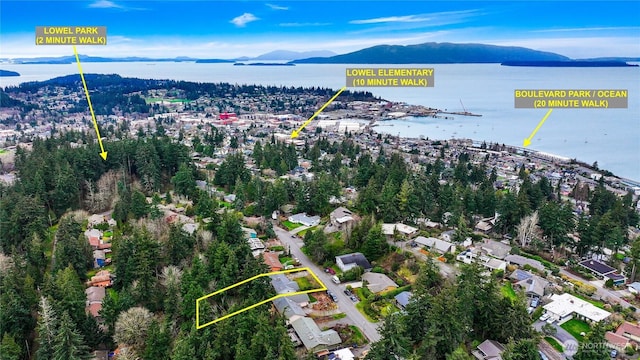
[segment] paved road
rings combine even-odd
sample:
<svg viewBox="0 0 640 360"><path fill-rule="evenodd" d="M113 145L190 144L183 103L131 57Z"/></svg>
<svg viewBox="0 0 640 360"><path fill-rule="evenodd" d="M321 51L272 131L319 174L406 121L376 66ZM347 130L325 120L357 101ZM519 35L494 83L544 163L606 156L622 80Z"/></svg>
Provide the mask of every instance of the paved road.
<svg viewBox="0 0 640 360"><path fill-rule="evenodd" d="M298 258L302 266L311 268L317 276L325 285L328 289L337 295L339 309L348 316L340 320L341 323L348 323L356 326L360 328L365 336L372 342L376 342L381 338L377 328L379 323L371 323L365 319L363 315L356 309L354 304L343 292L346 287L336 284L331 281L331 275L324 272L322 268L312 262L300 249L303 244L302 240L289 233L289 232L274 225L274 230L279 239L286 248L288 248L293 256Z"/></svg>
<svg viewBox="0 0 640 360"><path fill-rule="evenodd" d="M569 272L564 269L560 269L560 274L564 275L571 278L593 286L597 289L596 292L599 297L604 301L609 302L613 304L617 303L621 305L623 308L627 308L633 305L622 299L619 295L614 292L602 287L602 285L587 280L580 277ZM636 309L636 312L640 311L640 309Z"/></svg>

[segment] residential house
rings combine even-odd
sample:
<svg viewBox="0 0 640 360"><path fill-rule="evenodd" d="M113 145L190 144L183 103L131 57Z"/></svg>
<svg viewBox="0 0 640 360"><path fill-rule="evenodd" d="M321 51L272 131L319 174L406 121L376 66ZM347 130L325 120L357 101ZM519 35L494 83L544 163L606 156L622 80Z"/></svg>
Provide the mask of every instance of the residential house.
<svg viewBox="0 0 640 360"><path fill-rule="evenodd" d="M489 257L485 256L479 256L476 261L491 271L499 270L506 271L506 267L507 263L499 259Z"/></svg>
<svg viewBox="0 0 640 360"><path fill-rule="evenodd" d="M90 216L89 215L87 227L92 228L97 225L102 223L106 222L105 216L103 215L94 214Z"/></svg>
<svg viewBox="0 0 640 360"><path fill-rule="evenodd" d="M309 216L305 213L300 213L289 216L288 220L293 223L299 224L310 227L319 225L321 217L317 216Z"/></svg>
<svg viewBox="0 0 640 360"><path fill-rule="evenodd" d="M509 263L521 267L527 265L537 270L544 271L545 269L544 265L538 260L530 259L520 255L510 255L505 256L504 260Z"/></svg>
<svg viewBox="0 0 640 360"><path fill-rule="evenodd" d="M91 314L95 318L99 318L99 312L102 308L102 302L106 294L105 288L97 286L92 286L85 289L87 301L86 299L86 306L85 308L87 313Z"/></svg>
<svg viewBox="0 0 640 360"><path fill-rule="evenodd" d="M352 253L350 254L336 256L336 263L340 269L344 272L348 271L356 266L359 266L363 268L365 272L370 271L372 267L368 260L364 256L362 253Z"/></svg>
<svg viewBox="0 0 640 360"><path fill-rule="evenodd" d="M338 231L348 231L353 227L356 222L358 217L345 207L339 207L330 213L330 223L332 227Z"/></svg>
<svg viewBox="0 0 640 360"><path fill-rule="evenodd" d="M496 341L492 340L486 340L477 346L476 350L473 351L472 354L476 359L481 360L502 360L502 355L506 349L505 346Z"/></svg>
<svg viewBox="0 0 640 360"><path fill-rule="evenodd" d="M385 292L391 290L395 289L399 286L385 274L379 273L368 272L362 275L362 279L368 283L367 288L373 293L377 294Z"/></svg>
<svg viewBox="0 0 640 360"><path fill-rule="evenodd" d="M88 286L107 287L111 286L112 284L112 278L110 272L107 270L102 270L98 272L97 271L96 275L92 276L90 280L87 283Z"/></svg>
<svg viewBox="0 0 640 360"><path fill-rule="evenodd" d="M273 300L273 304L279 313L285 315L286 319L289 319L295 315L303 317L307 315L299 304L288 297L280 297Z"/></svg>
<svg viewBox="0 0 640 360"><path fill-rule="evenodd" d="M409 302L411 297L412 297L412 293L408 291L403 291L394 297L396 305L401 309L405 309Z"/></svg>
<svg viewBox="0 0 640 360"><path fill-rule="evenodd" d="M599 322L605 319L611 315L611 313L599 308L588 302L567 293L563 294L553 294L551 297L552 302L543 306L546 311L550 314L551 318L561 324L573 318L595 322Z"/></svg>
<svg viewBox="0 0 640 360"><path fill-rule="evenodd" d="M484 234L486 234L490 233L494 226L495 226L497 217L491 217L480 220L477 224L476 223L475 229L480 232Z"/></svg>
<svg viewBox="0 0 640 360"><path fill-rule="evenodd" d="M265 252L263 254L262 253L265 264L270 267L270 271L279 271L283 270L284 267L282 263L280 262L278 254L275 252Z"/></svg>
<svg viewBox="0 0 640 360"><path fill-rule="evenodd" d="M293 280L291 280L285 276L285 274L270 275L272 285L276 291L277 294L284 294L295 293L300 291L298 284ZM309 298L308 294L304 293L303 294L287 295L287 299L288 298L296 302L302 306L306 306L309 302Z"/></svg>
<svg viewBox="0 0 640 360"><path fill-rule="evenodd" d="M531 276L525 279L519 281L514 284L515 287L523 289L523 290L527 296L532 298L535 297L542 298L548 291L548 289L551 284L550 282L536 275L531 274Z"/></svg>
<svg viewBox="0 0 640 360"><path fill-rule="evenodd" d="M100 268L111 263L111 259L110 258L106 258L106 253L112 251L109 249L105 249L107 250L94 250L93 253L94 264L94 268Z"/></svg>
<svg viewBox="0 0 640 360"><path fill-rule="evenodd" d="M493 240L489 239L484 239L478 246L489 255L496 258L500 259L504 259L509 254L511 250L511 246L507 244Z"/></svg>
<svg viewBox="0 0 640 360"><path fill-rule="evenodd" d="M100 244L102 243L101 238L102 240L103 235L101 231L96 229L89 229L84 232L85 236L89 242L90 245L93 249L97 249Z"/></svg>
<svg viewBox="0 0 640 360"><path fill-rule="evenodd" d="M633 294L639 294L640 292L640 282L635 282L628 285L628 291L632 293Z"/></svg>
<svg viewBox="0 0 640 360"><path fill-rule="evenodd" d="M632 324L626 321L617 328L615 332L610 331L605 334L605 338L610 345L614 348L621 350L625 349L628 346L637 347L640 342L640 326L636 324Z"/></svg>
<svg viewBox="0 0 640 360"><path fill-rule="evenodd" d="M427 238L422 236L418 236L413 241L429 249L437 252L442 254L455 252L455 245L447 241L431 237Z"/></svg>
<svg viewBox="0 0 640 360"><path fill-rule="evenodd" d="M384 235L386 235L388 239L392 239L396 231L403 239L408 239L412 238L417 234L419 229L411 226L400 223L390 224L384 223L386 224L382 224L382 231Z"/></svg>
<svg viewBox="0 0 640 360"><path fill-rule="evenodd" d="M340 344L342 341L337 332L333 329L322 331L320 329L313 319L306 317L299 317L295 316L290 321L293 328L304 345L307 350L312 351L316 351L334 346Z"/></svg>
<svg viewBox="0 0 640 360"><path fill-rule="evenodd" d="M530 272L520 269L516 269L510 274L509 278L515 282L518 282L531 278L533 274Z"/></svg>
<svg viewBox="0 0 640 360"><path fill-rule="evenodd" d="M616 269L595 259L588 259L580 262L579 265L587 269L597 277L604 280L612 280L615 285L620 285L625 283L626 279L624 276L616 273Z"/></svg>

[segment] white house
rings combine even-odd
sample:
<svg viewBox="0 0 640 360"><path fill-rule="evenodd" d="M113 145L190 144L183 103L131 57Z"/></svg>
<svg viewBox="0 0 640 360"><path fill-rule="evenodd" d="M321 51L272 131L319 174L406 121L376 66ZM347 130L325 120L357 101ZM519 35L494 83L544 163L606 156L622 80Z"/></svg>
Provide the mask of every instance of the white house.
<svg viewBox="0 0 640 360"><path fill-rule="evenodd" d="M542 307L550 314L551 318L557 321L561 324L573 318L595 322L599 322L605 319L611 315L611 313L597 307L586 301L567 293L561 294L553 294L551 297L552 302Z"/></svg>

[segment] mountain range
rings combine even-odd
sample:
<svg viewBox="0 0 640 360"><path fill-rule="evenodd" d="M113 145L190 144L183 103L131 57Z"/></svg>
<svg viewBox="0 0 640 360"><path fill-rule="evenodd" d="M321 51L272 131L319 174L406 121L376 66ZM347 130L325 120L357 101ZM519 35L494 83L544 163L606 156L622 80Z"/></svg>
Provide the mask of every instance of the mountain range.
<svg viewBox="0 0 640 360"><path fill-rule="evenodd" d="M550 62L561 62L565 63L578 61L556 53L540 51L522 47L479 44L441 43L430 42L416 45L379 45L344 54L337 55L328 50L300 52L281 50L274 51L255 57L242 57L231 59L201 59L189 57L161 58L135 57L98 57L83 55L79 55L81 62L186 62L209 63L231 63L254 60L265 61L289 61L296 64L424 64L467 63ZM1 62L19 64L67 64L75 62L75 56L0 59ZM585 59L579 61L638 61L638 58L609 58Z"/></svg>

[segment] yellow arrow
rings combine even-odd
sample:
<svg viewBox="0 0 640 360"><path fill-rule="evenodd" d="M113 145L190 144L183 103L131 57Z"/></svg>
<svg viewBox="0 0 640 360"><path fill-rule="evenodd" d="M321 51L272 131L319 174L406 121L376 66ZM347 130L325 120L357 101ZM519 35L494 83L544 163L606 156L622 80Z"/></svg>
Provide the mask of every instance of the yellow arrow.
<svg viewBox="0 0 640 360"><path fill-rule="evenodd" d="M106 161L107 157L107 153L104 149L98 126L94 112L85 80L80 62L76 47L74 44L73 48L82 82L92 118L98 141L101 151L100 156Z"/></svg>
<svg viewBox="0 0 640 360"><path fill-rule="evenodd" d="M551 107L546 114L535 128L529 137L524 139L523 143L523 147L528 147L530 144L532 139L544 123L551 113L553 109Z"/></svg>
<svg viewBox="0 0 640 360"><path fill-rule="evenodd" d="M346 89L346 85L345 87L343 87L317 111L304 123L297 130L293 130L291 137L292 139L298 137L301 130L305 127L319 114L333 101Z"/></svg>

